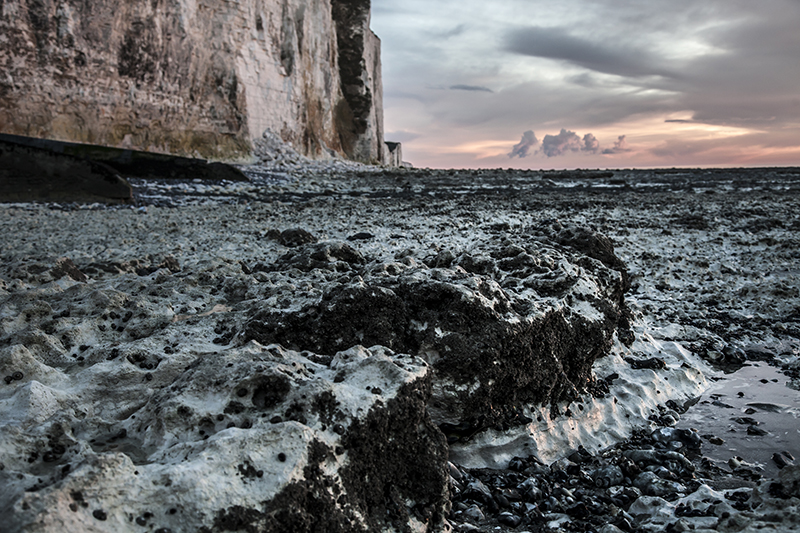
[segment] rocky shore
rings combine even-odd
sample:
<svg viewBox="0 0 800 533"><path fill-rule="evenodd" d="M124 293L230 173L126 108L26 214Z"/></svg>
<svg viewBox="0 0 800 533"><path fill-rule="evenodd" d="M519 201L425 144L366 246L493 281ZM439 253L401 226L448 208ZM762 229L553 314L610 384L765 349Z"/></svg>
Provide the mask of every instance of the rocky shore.
<svg viewBox="0 0 800 533"><path fill-rule="evenodd" d="M798 475L791 452L763 421L769 404L751 395L751 413L719 406L724 417L751 417L738 431L714 435L699 427L686 427L687 410L728 373L756 359L782 368L788 382L797 377L800 329L797 259L798 201L792 173L695 175L627 173L564 174L492 171L381 171L333 161L316 168L245 168L249 182L131 180L138 204L132 207L66 204L3 204L0 209L3 245L0 286L0 509L8 531L687 531L746 531L800 528ZM729 462L708 455L744 438L775 442L775 464L763 465L731 452ZM800 405L777 406L791 419Z"/></svg>

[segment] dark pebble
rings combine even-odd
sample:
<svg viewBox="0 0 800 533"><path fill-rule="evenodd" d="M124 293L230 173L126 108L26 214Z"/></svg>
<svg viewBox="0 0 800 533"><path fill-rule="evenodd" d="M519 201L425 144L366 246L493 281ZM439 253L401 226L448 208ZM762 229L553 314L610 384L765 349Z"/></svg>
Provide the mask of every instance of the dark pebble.
<svg viewBox="0 0 800 533"><path fill-rule="evenodd" d="M793 457L787 452L783 452L781 453L774 453L772 457L773 462L777 465L780 470L792 463Z"/></svg>
<svg viewBox="0 0 800 533"><path fill-rule="evenodd" d="M574 518L584 519L588 517L591 513L587 507L583 502L579 502L573 506L566 509L566 513L570 516Z"/></svg>
<svg viewBox="0 0 800 533"><path fill-rule="evenodd" d="M18 381L23 379L24 375L22 372L18 371L15 371L11 376L13 380L17 380Z"/></svg>
<svg viewBox="0 0 800 533"><path fill-rule="evenodd" d="M101 509L97 509L92 512L92 514L94 518L99 520L104 521L106 520L108 516L106 512L105 511Z"/></svg>
<svg viewBox="0 0 800 533"><path fill-rule="evenodd" d="M748 426L747 431L748 435L757 436L764 436L768 434L768 432L755 426Z"/></svg>
<svg viewBox="0 0 800 533"><path fill-rule="evenodd" d="M631 358L625 358L626 362L631 365L632 368L637 369L650 369L654 370L666 368L666 363L661 359L654 357L647 359L642 360Z"/></svg>
<svg viewBox="0 0 800 533"><path fill-rule="evenodd" d="M247 396L248 392L248 390L243 388L239 388L236 393L238 397L242 397Z"/></svg>
<svg viewBox="0 0 800 533"><path fill-rule="evenodd" d="M285 453L281 452L282 453L279 453L277 457L280 462L285 462L287 459L287 457Z"/></svg>
<svg viewBox="0 0 800 533"><path fill-rule="evenodd" d="M347 240L351 241L362 240L367 240L372 239L375 237L373 234L366 232L360 232L355 234L348 237L347 236Z"/></svg>
<svg viewBox="0 0 800 533"><path fill-rule="evenodd" d="M498 521L501 523L510 527L515 527L519 525L522 521L521 517L509 512L503 512L498 515Z"/></svg>
<svg viewBox="0 0 800 533"><path fill-rule="evenodd" d="M498 506L501 508L507 509L511 507L511 503L505 495L499 493L494 495L494 499Z"/></svg>
<svg viewBox="0 0 800 533"><path fill-rule="evenodd" d="M735 409L735 407L729 404L727 404L718 400L715 400L710 403L715 406L728 409Z"/></svg>
<svg viewBox="0 0 800 533"><path fill-rule="evenodd" d="M509 470L517 472L522 472L527 466L526 461L519 457L514 457L509 461L508 468Z"/></svg>

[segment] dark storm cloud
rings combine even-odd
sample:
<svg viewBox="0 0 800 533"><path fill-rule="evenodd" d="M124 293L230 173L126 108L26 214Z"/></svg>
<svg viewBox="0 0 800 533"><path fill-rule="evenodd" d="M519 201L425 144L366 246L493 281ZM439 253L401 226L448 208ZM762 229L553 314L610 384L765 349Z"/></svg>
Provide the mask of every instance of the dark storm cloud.
<svg viewBox="0 0 800 533"><path fill-rule="evenodd" d="M599 142L593 134L588 133L583 136L583 144L582 151L596 153L600 150L600 146Z"/></svg>
<svg viewBox="0 0 800 533"><path fill-rule="evenodd" d="M452 90L472 91L479 92L486 92L493 93L493 91L486 87L471 85L467 85L459 84L457 85L450 86L451 91Z"/></svg>
<svg viewBox="0 0 800 533"><path fill-rule="evenodd" d="M512 148L512 150L508 155L509 158L517 157L522 158L526 157L530 154L530 150L538 144L538 140L532 130L524 132L520 142Z"/></svg>
<svg viewBox="0 0 800 533"><path fill-rule="evenodd" d="M558 135L545 135L542 141L542 145L540 151L548 157L553 157L563 155L569 152L579 152L582 148L581 138L574 132L562 129Z"/></svg>
<svg viewBox="0 0 800 533"><path fill-rule="evenodd" d="M617 141L614 142L614 147L605 149L601 152L608 155L613 154L623 153L633 151L628 147L626 139L626 135L619 136Z"/></svg>
<svg viewBox="0 0 800 533"><path fill-rule="evenodd" d="M646 51L634 46L611 46L584 38L572 35L562 28L530 27L512 30L505 40L505 50L519 54L565 61L599 72L627 77L662 76L669 75L667 71L657 65L663 65L663 61L657 61Z"/></svg>

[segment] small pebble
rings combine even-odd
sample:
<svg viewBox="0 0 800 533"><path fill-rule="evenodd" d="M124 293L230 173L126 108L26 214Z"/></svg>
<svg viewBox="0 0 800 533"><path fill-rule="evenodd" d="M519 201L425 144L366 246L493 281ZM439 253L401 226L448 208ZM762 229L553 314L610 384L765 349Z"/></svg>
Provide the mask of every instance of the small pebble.
<svg viewBox="0 0 800 533"><path fill-rule="evenodd" d="M518 516L510 512L503 512L498 515L498 521L501 523L510 527L517 527L521 523L522 519Z"/></svg>

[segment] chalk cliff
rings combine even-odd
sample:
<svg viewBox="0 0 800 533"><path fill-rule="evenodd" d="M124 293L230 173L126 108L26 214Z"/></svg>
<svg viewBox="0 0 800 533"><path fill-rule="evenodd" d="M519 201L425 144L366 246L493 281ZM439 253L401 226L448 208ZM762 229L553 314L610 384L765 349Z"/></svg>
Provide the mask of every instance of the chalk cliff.
<svg viewBox="0 0 800 533"><path fill-rule="evenodd" d="M380 40L370 31L370 0L136 0L121 2L107 0L0 0L0 133L113 146L230 161L252 158L255 142L269 129L306 156L321 157L334 152L351 159L367 162L384 162Z"/></svg>

